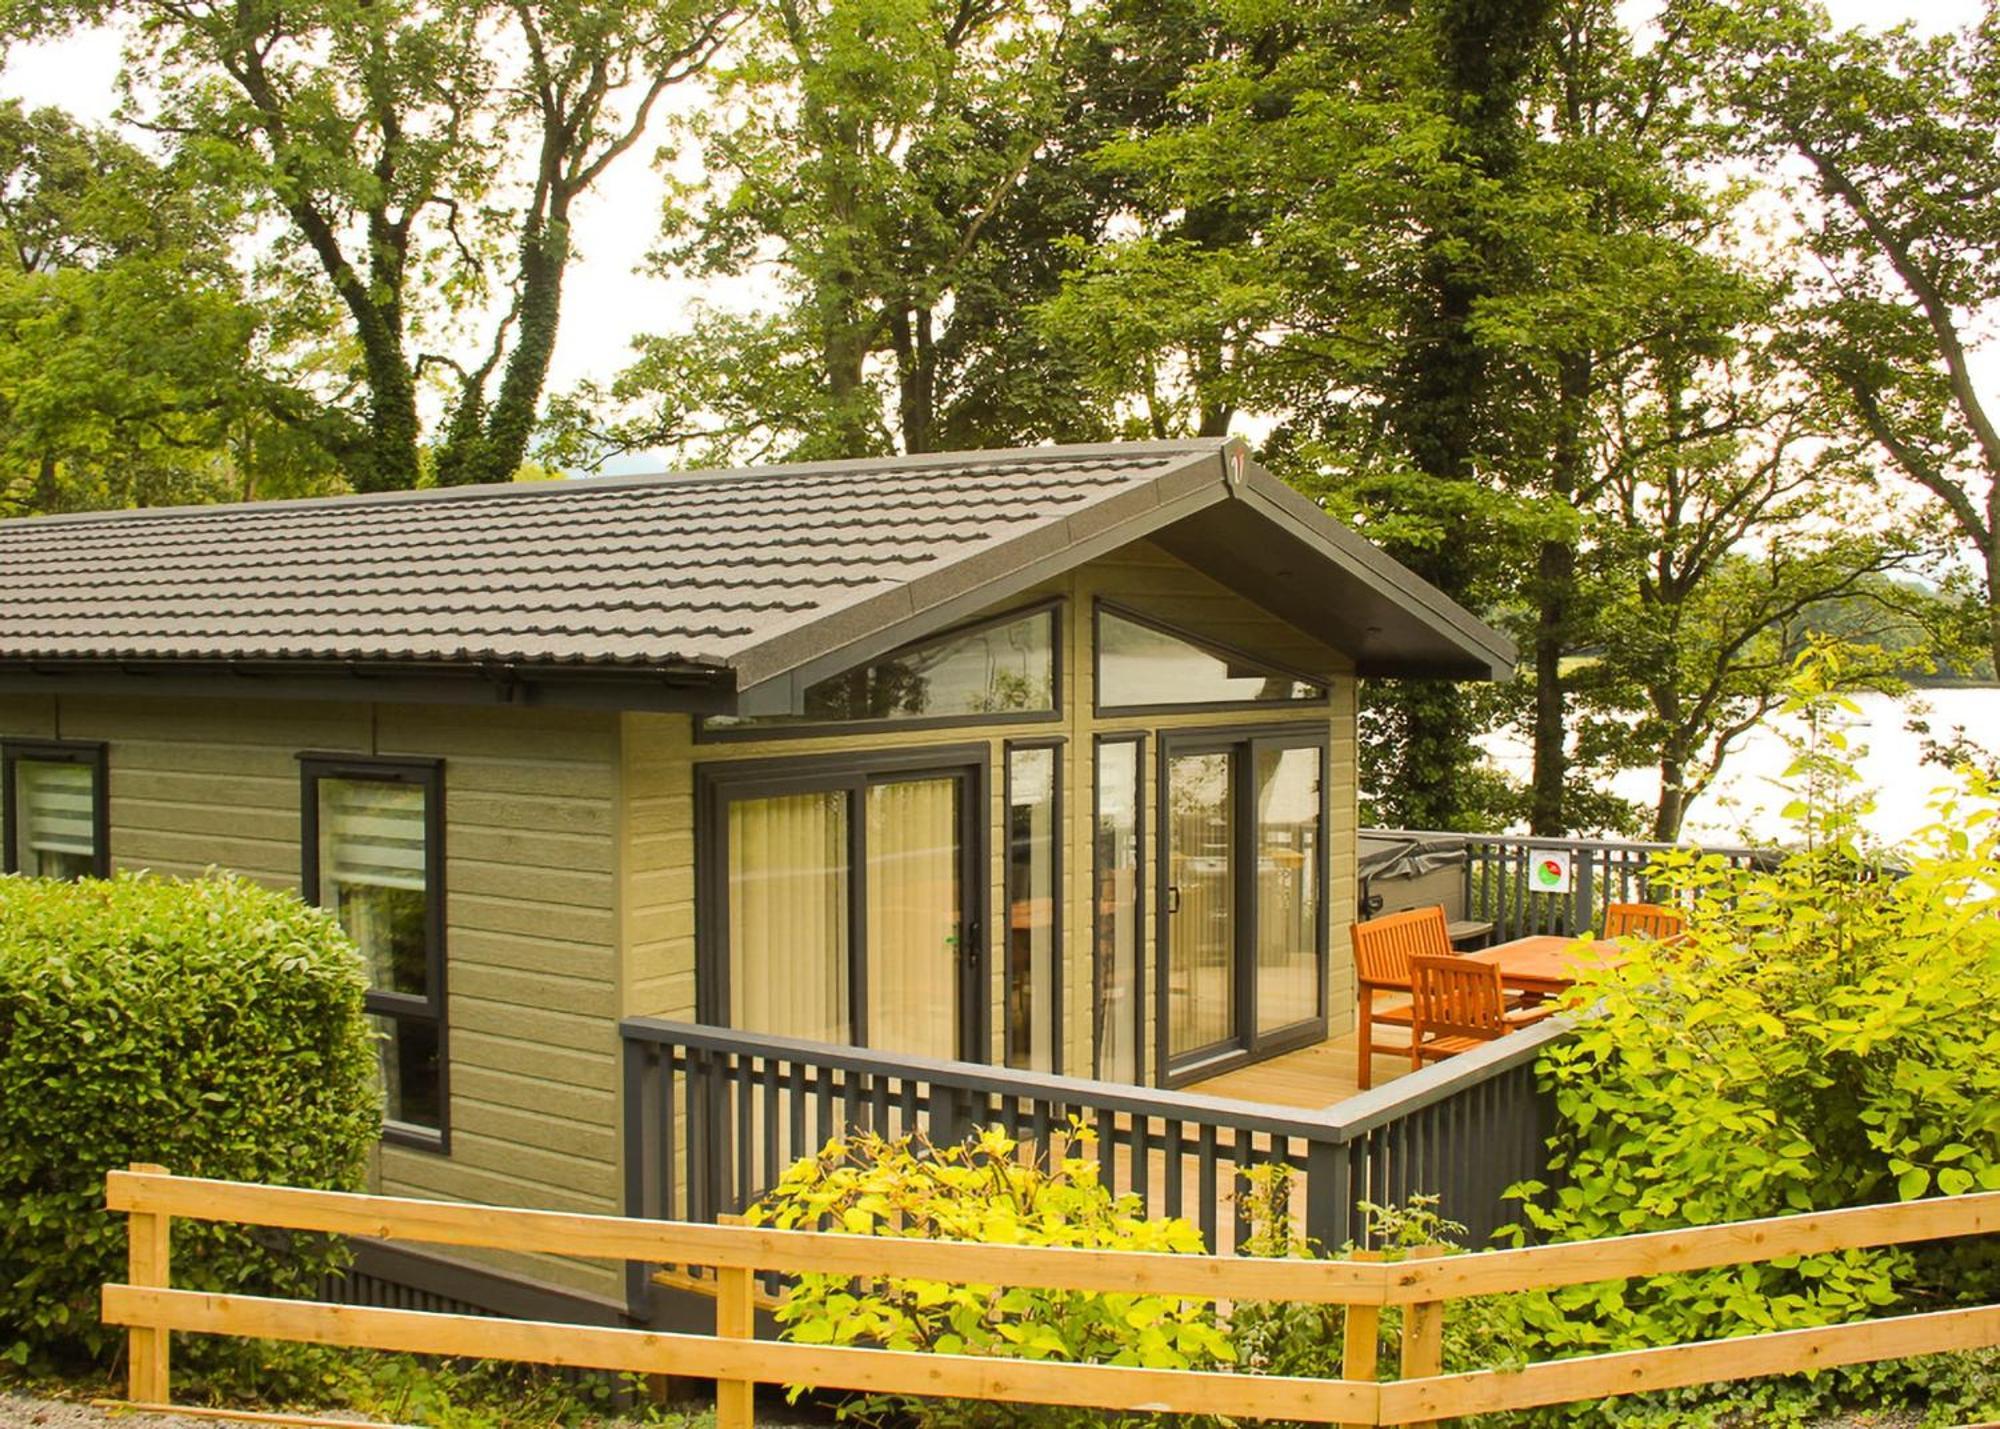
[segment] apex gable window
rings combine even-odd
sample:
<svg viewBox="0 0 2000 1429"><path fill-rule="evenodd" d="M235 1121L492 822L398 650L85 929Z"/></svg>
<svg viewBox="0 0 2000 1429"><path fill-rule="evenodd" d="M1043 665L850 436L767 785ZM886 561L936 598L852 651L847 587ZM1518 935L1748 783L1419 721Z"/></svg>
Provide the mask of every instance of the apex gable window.
<svg viewBox="0 0 2000 1429"><path fill-rule="evenodd" d="M36 877L67 879L109 876L109 864L105 745L95 742L10 740L0 744L0 805L4 805L4 819L0 819L5 871Z"/></svg>
<svg viewBox="0 0 2000 1429"><path fill-rule="evenodd" d="M1327 686L1248 655L1197 638L1102 601L1096 607L1096 704L1102 711L1141 712L1190 707L1260 707L1275 704L1306 704L1326 700Z"/></svg>
<svg viewBox="0 0 2000 1429"><path fill-rule="evenodd" d="M443 913L443 798L441 761L309 755L301 757L303 788L303 889L305 898L330 910L364 955L369 984L364 1004L377 1030L386 1097L384 1138L430 1149L445 1150L448 1122Z"/></svg>
<svg viewBox="0 0 2000 1429"><path fill-rule="evenodd" d="M977 622L807 686L802 715L715 716L702 721L704 734L789 727L928 722L933 724L1052 718L1059 710L1058 604L1050 603Z"/></svg>

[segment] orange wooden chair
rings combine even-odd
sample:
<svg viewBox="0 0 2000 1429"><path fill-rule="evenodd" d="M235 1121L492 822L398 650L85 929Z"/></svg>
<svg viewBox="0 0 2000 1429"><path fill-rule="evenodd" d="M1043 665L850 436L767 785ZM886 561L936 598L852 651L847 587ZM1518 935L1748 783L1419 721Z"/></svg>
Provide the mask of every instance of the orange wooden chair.
<svg viewBox="0 0 2000 1429"><path fill-rule="evenodd" d="M1418 955L1411 959L1413 1024L1409 1052L1413 1071L1427 1060L1437 1060L1471 1050L1552 1014L1553 1006L1508 1008L1500 970L1494 965L1460 958Z"/></svg>
<svg viewBox="0 0 2000 1429"><path fill-rule="evenodd" d="M1391 914L1352 926L1352 937L1358 997L1356 1032L1358 1049L1357 1086L1364 1091L1372 1085L1372 1058L1376 1052L1405 1052L1403 1043L1378 1043L1375 1039L1376 1024L1411 1027L1411 958L1418 956L1453 956L1443 906L1433 906ZM1378 992L1399 1000L1377 1009L1374 998Z"/></svg>
<svg viewBox="0 0 2000 1429"><path fill-rule="evenodd" d="M1634 935L1667 941L1677 938L1685 932L1685 917L1681 912L1650 903L1608 903L1606 909L1604 937L1608 940Z"/></svg>

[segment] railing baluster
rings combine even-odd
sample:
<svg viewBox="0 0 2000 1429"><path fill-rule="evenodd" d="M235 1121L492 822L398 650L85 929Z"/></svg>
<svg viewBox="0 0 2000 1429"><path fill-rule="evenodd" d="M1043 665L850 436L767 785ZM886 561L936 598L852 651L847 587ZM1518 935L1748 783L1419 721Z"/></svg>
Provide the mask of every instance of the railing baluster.
<svg viewBox="0 0 2000 1429"><path fill-rule="evenodd" d="M1418 1192L1439 1194L1442 1214L1467 1224L1480 1241L1515 1213L1498 1198L1508 1184L1543 1176L1548 1100L1534 1087L1533 1064L1540 1047L1569 1034L1558 1020L1409 1075L1355 1102L1316 1112L1297 1112L1176 1091L1116 1085L636 1018L626 1022L628 1193L646 1213L707 1220L761 1196L792 1161L865 1124L886 1134L1002 1126L1034 1152L1052 1155L1072 1113L1098 1135L1097 1163L1109 1191L1135 1195L1150 1213L1185 1216L1217 1247L1242 1246L1252 1230L1243 1172L1281 1161L1302 1178L1287 1208L1303 1231L1331 1251L1362 1235L1359 1201L1394 1207Z"/></svg>

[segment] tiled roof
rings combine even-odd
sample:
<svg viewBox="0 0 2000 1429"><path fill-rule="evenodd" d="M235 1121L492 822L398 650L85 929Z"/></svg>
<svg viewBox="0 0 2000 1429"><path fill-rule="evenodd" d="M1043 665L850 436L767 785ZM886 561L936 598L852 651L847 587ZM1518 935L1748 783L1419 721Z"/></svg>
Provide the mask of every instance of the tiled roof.
<svg viewBox="0 0 2000 1429"><path fill-rule="evenodd" d="M666 667L725 666L746 649L1042 530L1199 462L1218 474L1216 442L1119 448L1050 448L949 458L815 464L724 473L605 479L295 502L272 502L0 522L0 660L521 662Z"/></svg>

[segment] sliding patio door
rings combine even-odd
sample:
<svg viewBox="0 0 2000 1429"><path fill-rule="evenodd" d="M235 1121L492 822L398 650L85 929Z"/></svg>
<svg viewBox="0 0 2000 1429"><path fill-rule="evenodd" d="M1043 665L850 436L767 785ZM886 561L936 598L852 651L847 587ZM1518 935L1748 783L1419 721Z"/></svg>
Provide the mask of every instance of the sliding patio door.
<svg viewBox="0 0 2000 1429"><path fill-rule="evenodd" d="M1164 1078L1281 1050L1324 1033L1325 741L1315 734L1169 736L1162 755L1160 1002Z"/></svg>
<svg viewBox="0 0 2000 1429"><path fill-rule="evenodd" d="M940 1058L984 1059L982 998L983 959L978 924L979 840L974 818L984 771L976 766L908 767L802 766L792 773L704 771L699 996L702 1017L756 1032Z"/></svg>

